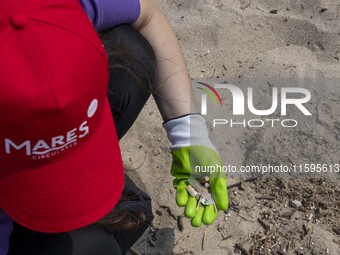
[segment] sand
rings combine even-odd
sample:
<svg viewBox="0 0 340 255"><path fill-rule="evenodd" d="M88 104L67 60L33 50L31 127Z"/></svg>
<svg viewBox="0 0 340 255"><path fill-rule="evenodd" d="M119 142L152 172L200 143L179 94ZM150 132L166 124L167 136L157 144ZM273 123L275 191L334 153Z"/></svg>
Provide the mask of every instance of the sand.
<svg viewBox="0 0 340 255"><path fill-rule="evenodd" d="M257 96L265 101L273 86L286 86L288 81L300 82L312 92L313 96L308 107L313 116L307 119L296 111L291 114L302 124L292 131L281 127L256 129L246 128L212 128L211 115L206 118L212 139L219 150L225 164L229 163L234 165L323 163L340 164L340 104L338 79L340 75L340 2L329 0L299 0L295 1L243 0L238 1L224 0L157 0L175 30L182 46L194 88L199 80L211 84L229 82L236 84L252 84L258 89ZM181 216L184 210L176 205L172 185L173 177L169 174L171 163L170 146L162 125L162 120L154 101L150 99L135 124L121 142L122 152L127 173L136 183L152 197L155 216L153 230L156 237L155 243L151 245L147 238L153 233L147 232L134 247L142 254L234 254L240 251L234 247L236 243L241 243L250 254L276 254L277 250L283 251L289 245L287 254L340 254L340 201L340 188L339 175L309 175L305 177L260 179L229 190L231 209L226 213L221 212L214 225L192 228L189 220L184 218L184 231L179 230L175 219L169 215L168 206L175 217ZM234 183L250 176L246 175L229 175L229 184ZM292 200L302 201L302 206L298 209L292 207ZM270 226L270 230L265 230L259 218ZM221 93L225 103L229 95ZM196 99L200 100L200 95L196 89ZM231 107L231 101L226 106Z"/></svg>

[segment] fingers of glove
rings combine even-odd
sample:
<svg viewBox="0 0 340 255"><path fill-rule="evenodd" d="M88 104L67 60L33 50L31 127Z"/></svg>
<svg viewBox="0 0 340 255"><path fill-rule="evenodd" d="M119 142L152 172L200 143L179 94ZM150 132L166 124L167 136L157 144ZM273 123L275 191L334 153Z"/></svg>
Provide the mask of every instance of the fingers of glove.
<svg viewBox="0 0 340 255"><path fill-rule="evenodd" d="M205 208L203 208L205 207L200 205L194 216L191 221L191 225L194 227L198 227L201 226L202 222L202 220Z"/></svg>
<svg viewBox="0 0 340 255"><path fill-rule="evenodd" d="M215 178L211 180L210 185L211 183L212 194L215 202L218 209L223 211L227 210L228 206L228 193L226 185L226 178Z"/></svg>
<svg viewBox="0 0 340 255"><path fill-rule="evenodd" d="M202 220L204 224L209 225L213 223L217 216L218 215L218 211L215 211L215 209L213 205L208 205L204 207L206 208L205 209L203 215L203 220Z"/></svg>
<svg viewBox="0 0 340 255"><path fill-rule="evenodd" d="M195 216L196 212L196 208L197 202L196 198L190 195L189 196L188 201L185 208L185 213L184 211L185 216L189 218L193 218Z"/></svg>
<svg viewBox="0 0 340 255"><path fill-rule="evenodd" d="M180 181L176 187L176 202L179 206L183 207L187 204L188 200L188 191L187 193L186 188L187 186L185 181Z"/></svg>

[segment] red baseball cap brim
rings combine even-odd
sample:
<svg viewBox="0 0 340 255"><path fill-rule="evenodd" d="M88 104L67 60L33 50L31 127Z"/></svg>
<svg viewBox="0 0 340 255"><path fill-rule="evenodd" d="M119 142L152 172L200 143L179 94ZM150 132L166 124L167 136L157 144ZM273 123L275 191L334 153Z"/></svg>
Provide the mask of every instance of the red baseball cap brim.
<svg viewBox="0 0 340 255"><path fill-rule="evenodd" d="M124 171L116 132L109 105L106 99L102 118L98 127L89 140L78 150L68 156L28 171L19 171L1 180L0 191L0 205L8 215L20 224L33 230L50 233L70 231L91 224L106 215L117 203L121 195L124 184Z"/></svg>

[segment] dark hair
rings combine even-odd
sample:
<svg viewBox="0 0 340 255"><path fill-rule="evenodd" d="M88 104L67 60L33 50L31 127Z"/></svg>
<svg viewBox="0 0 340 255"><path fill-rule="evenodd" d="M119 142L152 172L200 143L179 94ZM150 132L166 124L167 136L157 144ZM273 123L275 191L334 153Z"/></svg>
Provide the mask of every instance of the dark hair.
<svg viewBox="0 0 340 255"><path fill-rule="evenodd" d="M98 224L109 231L122 230L136 230L143 226L146 220L146 214L142 211L133 211L129 210L124 206L124 202L132 201L137 198L137 194L135 198L123 195L116 206L106 215L95 224Z"/></svg>
<svg viewBox="0 0 340 255"><path fill-rule="evenodd" d="M99 36L105 47L107 55L109 59L109 65L110 69L118 69L122 70L137 81L137 83L145 89L151 94L155 91L156 75L156 59L152 47L144 37L128 25L123 25L111 30L99 33Z"/></svg>
<svg viewBox="0 0 340 255"><path fill-rule="evenodd" d="M115 69L122 70L131 77L136 80L139 85L146 89L149 93L153 92L156 79L156 60L152 48L145 38L133 29L131 26L125 25L98 34L105 47L109 61L109 66L110 70ZM134 211L126 209L126 204L133 201L138 201L140 197L138 193L131 193L125 187L123 194L118 203L108 214L95 223L110 231L117 230L136 230L141 227L148 220L146 214L142 211Z"/></svg>

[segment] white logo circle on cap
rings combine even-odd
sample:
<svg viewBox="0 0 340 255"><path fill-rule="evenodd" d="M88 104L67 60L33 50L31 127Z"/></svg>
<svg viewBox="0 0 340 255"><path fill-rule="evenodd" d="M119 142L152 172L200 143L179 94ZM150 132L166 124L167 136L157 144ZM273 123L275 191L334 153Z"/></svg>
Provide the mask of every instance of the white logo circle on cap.
<svg viewBox="0 0 340 255"><path fill-rule="evenodd" d="M87 115L90 118L94 115L97 109L98 105L98 101L97 99L93 99L88 108Z"/></svg>

